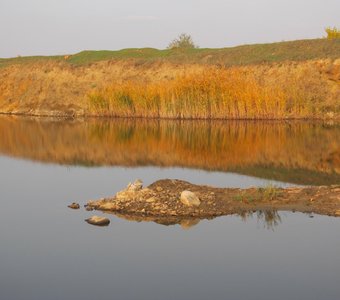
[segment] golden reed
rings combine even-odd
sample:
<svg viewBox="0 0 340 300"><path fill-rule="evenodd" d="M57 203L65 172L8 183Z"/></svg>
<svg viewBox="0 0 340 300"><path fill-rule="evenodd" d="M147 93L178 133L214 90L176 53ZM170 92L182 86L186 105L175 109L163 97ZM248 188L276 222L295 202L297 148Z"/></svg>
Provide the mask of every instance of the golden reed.
<svg viewBox="0 0 340 300"><path fill-rule="evenodd" d="M310 114L308 101L304 99L299 89L293 86L288 91L278 84L263 82L251 72L246 69L223 69L216 67L208 67L204 70L187 72L171 79L156 81L129 80L122 82L115 82L109 85L91 91L88 96L88 110L90 114L104 116L137 117L144 117L186 119L271 119L290 117L303 117Z"/></svg>

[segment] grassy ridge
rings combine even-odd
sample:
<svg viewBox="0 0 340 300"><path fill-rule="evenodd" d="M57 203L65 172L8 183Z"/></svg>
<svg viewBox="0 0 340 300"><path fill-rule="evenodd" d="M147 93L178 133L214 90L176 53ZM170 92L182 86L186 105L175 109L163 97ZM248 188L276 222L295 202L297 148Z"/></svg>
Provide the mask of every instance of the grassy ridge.
<svg viewBox="0 0 340 300"><path fill-rule="evenodd" d="M332 59L339 58L340 54L340 40L315 39L311 40L302 40L263 44L246 45L234 47L215 49L202 48L194 49L187 49L161 50L150 48L134 48L115 51L85 51L72 55L67 61L68 63L79 65L108 60L134 59L148 61L163 60L176 63L197 63L220 64L225 66L255 64L266 62L297 61L328 58ZM0 66L4 66L12 64L51 60L63 60L65 56L33 56L29 57L20 57L8 59L0 59Z"/></svg>

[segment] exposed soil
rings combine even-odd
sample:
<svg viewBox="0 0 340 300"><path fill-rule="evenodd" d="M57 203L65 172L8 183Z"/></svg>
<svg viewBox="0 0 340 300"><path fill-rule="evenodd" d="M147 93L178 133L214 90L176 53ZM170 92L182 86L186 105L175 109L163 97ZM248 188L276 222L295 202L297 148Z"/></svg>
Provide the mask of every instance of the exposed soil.
<svg viewBox="0 0 340 300"><path fill-rule="evenodd" d="M201 219L210 219L218 216L236 214L242 215L253 212L261 212L274 217L277 211L287 211L309 213L340 217L340 185L308 187L278 188L274 187L241 189L237 188L218 188L207 186L195 185L185 181L164 179L157 181L146 188L135 186L136 182L117 194L113 197L88 202L85 206L131 220L142 221L152 221L167 225L179 223L183 226L190 227ZM200 206L191 206L183 204L180 200L180 195L184 190L193 192L200 200Z"/></svg>

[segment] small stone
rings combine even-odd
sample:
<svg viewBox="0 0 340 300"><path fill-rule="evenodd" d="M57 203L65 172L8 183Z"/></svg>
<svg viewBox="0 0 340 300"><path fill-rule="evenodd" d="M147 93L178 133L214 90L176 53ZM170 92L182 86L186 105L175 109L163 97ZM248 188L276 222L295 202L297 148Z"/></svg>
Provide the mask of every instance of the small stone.
<svg viewBox="0 0 340 300"><path fill-rule="evenodd" d="M156 186L156 191L161 192L163 191L163 188L158 186L157 188Z"/></svg>
<svg viewBox="0 0 340 300"><path fill-rule="evenodd" d="M115 203L111 202L108 202L101 204L99 207L100 210L106 210L111 211L109 210L114 210L118 207L117 206Z"/></svg>
<svg viewBox="0 0 340 300"><path fill-rule="evenodd" d="M93 207L89 206L87 206L85 207L86 211L93 211L94 210Z"/></svg>
<svg viewBox="0 0 340 300"><path fill-rule="evenodd" d="M110 220L108 218L104 217L96 216L92 216L92 217L85 220L88 223L92 225L101 226L108 226L110 224Z"/></svg>
<svg viewBox="0 0 340 300"><path fill-rule="evenodd" d="M154 197L150 197L152 198L149 198L145 201L148 203L152 203L156 201L156 198Z"/></svg>
<svg viewBox="0 0 340 300"><path fill-rule="evenodd" d="M137 191L141 190L143 186L143 182L139 179L135 180L135 182L131 184L130 182L128 186L127 185L127 190L132 191Z"/></svg>
<svg viewBox="0 0 340 300"><path fill-rule="evenodd" d="M190 191L184 191L181 193L180 200L184 205L191 206L199 206L201 202L200 201L196 194Z"/></svg>
<svg viewBox="0 0 340 300"><path fill-rule="evenodd" d="M80 207L81 206L77 203L73 202L72 204L68 205L69 208L74 209L79 209Z"/></svg>

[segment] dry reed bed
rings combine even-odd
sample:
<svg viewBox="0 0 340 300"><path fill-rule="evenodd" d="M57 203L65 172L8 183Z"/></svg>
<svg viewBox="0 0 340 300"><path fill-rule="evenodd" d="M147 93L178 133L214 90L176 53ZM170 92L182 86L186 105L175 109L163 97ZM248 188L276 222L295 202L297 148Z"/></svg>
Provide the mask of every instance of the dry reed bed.
<svg viewBox="0 0 340 300"><path fill-rule="evenodd" d="M182 118L249 118L253 119L264 118L338 118L340 114L340 61L324 60L300 62L290 62L226 68L214 66L190 64L179 65L163 62L143 63L137 60L99 62L85 66L73 66L63 62L34 63L25 65L14 65L0 69L0 112L42 115L75 115Z"/></svg>
<svg viewBox="0 0 340 300"><path fill-rule="evenodd" d="M287 104L287 98L283 91L277 87L265 86L259 84L251 73L234 69L222 70L215 67L210 67L198 72L192 72L181 75L172 80L164 80L160 82L149 82L131 81L120 83L114 83L104 88L92 92L89 96L89 112L97 115L134 117L170 118L183 119L222 119L229 118L234 119L255 118L284 118L287 114L287 106L292 107L288 109L289 115L307 116L301 97L293 98L291 104Z"/></svg>

